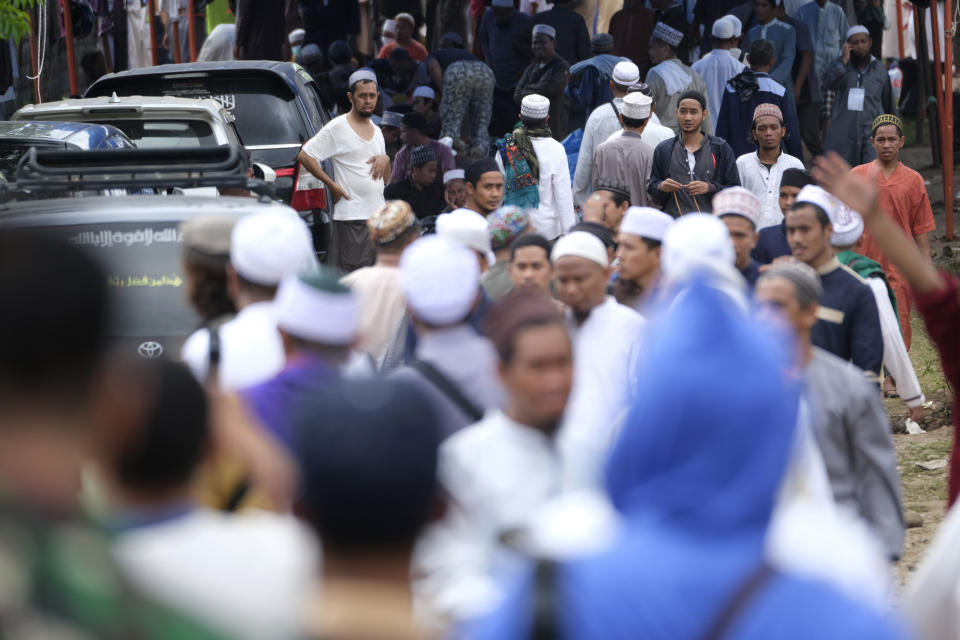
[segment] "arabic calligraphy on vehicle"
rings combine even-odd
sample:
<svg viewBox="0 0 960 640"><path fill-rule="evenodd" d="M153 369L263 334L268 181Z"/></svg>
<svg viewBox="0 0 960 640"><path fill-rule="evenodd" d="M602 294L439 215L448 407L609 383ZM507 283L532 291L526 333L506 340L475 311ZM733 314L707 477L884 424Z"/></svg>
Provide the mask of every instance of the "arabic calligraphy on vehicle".
<svg viewBox="0 0 960 640"><path fill-rule="evenodd" d="M184 281L179 274L174 273L169 275L151 276L146 275L138 276L112 276L108 277L108 286L118 288L149 287L181 287Z"/></svg>

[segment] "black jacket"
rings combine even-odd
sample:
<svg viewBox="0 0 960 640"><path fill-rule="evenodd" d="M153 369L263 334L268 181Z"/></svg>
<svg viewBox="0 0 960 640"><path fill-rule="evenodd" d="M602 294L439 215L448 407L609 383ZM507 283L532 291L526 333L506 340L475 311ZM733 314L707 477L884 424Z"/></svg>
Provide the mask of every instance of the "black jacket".
<svg viewBox="0 0 960 640"><path fill-rule="evenodd" d="M695 154L696 162L693 179L707 182L709 186L708 194L692 197L684 189L674 194L661 191L659 187L664 180L671 178L682 184L690 183L691 178L686 158L686 152L682 145L680 134L678 136L660 143L655 149L648 189L652 199L662 207L664 211L675 217L687 213L699 211L706 213L712 212L711 202L714 194L723 189L740 184L735 155L729 144L723 139L706 133L703 145Z"/></svg>

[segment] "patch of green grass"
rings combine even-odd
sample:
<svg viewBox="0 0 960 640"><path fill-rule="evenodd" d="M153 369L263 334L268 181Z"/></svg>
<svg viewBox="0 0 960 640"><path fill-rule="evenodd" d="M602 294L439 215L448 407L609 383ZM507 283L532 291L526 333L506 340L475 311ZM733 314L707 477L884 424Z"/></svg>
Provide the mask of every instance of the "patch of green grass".
<svg viewBox="0 0 960 640"><path fill-rule="evenodd" d="M929 399L935 392L949 391L941 366L939 354L929 338L922 319L915 313L911 317L912 335L912 342L909 354L913 363L921 388Z"/></svg>

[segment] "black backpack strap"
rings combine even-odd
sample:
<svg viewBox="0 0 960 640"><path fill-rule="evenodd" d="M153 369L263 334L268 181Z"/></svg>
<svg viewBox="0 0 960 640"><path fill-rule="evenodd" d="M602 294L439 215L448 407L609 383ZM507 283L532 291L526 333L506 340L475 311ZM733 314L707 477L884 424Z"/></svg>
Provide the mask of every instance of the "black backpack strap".
<svg viewBox="0 0 960 640"><path fill-rule="evenodd" d="M534 575L533 611L534 611L530 634L530 640L555 640L561 637L557 621L558 613L557 566L553 560L542 559L537 562Z"/></svg>
<svg viewBox="0 0 960 640"><path fill-rule="evenodd" d="M726 636L737 619L749 606L777 573L767 562L762 562L754 571L749 574L712 624L707 633L703 636L704 640L721 640Z"/></svg>
<svg viewBox="0 0 960 640"><path fill-rule="evenodd" d="M474 404L467 398L453 381L428 362L415 358L410 362L410 366L417 371L440 391L473 421L480 421L483 417L483 411Z"/></svg>

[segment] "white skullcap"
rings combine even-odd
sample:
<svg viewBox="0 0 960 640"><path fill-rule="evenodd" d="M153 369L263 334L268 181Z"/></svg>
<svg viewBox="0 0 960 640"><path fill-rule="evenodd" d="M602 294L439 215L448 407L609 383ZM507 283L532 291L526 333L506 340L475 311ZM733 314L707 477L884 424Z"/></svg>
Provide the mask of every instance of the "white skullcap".
<svg viewBox="0 0 960 640"><path fill-rule="evenodd" d="M416 27L416 22L414 18L411 14L406 12L402 12L393 17L395 21L398 22L402 20L407 22L411 27Z"/></svg>
<svg viewBox="0 0 960 640"><path fill-rule="evenodd" d="M820 187L813 185L806 185L798 193L795 203L806 202L819 206L824 211L831 221L833 220L838 203L834 197Z"/></svg>
<svg viewBox="0 0 960 640"><path fill-rule="evenodd" d="M730 14L724 17L724 19L729 20L734 27L734 32L732 37L740 37L742 34L742 22L736 15Z"/></svg>
<svg viewBox="0 0 960 640"><path fill-rule="evenodd" d="M543 34L548 36L556 40L556 30L552 26L545 24L535 24L532 29L532 36L536 36L538 34Z"/></svg>
<svg viewBox="0 0 960 640"><path fill-rule="evenodd" d="M621 61L615 66L611 77L614 83L623 86L631 86L640 82L640 72L638 67L635 63L628 61Z"/></svg>
<svg viewBox="0 0 960 640"><path fill-rule="evenodd" d="M850 209L845 205L841 204L835 208L835 212L831 219L833 228L833 232L831 240L831 245L839 247L845 247L855 245L863 233L864 227L863 217L858 213Z"/></svg>
<svg viewBox="0 0 960 640"><path fill-rule="evenodd" d="M521 116L526 117L532 120L543 120L549 115L550 99L538 94L531 94L523 98L521 104Z"/></svg>
<svg viewBox="0 0 960 640"><path fill-rule="evenodd" d="M861 25L856 25L849 28L846 35L846 39L848 40L852 37L857 34L865 34L869 36L869 30L865 26Z"/></svg>
<svg viewBox="0 0 960 640"><path fill-rule="evenodd" d="M480 270L474 253L460 243L439 235L429 235L416 240L403 253L399 262L400 282L408 304L418 318L430 324L447 325L464 321L475 303L479 289Z"/></svg>
<svg viewBox="0 0 960 640"><path fill-rule="evenodd" d="M387 33L387 32L395 34L396 30L397 22L393 19L388 19L384 21L382 29L382 33Z"/></svg>
<svg viewBox="0 0 960 640"><path fill-rule="evenodd" d="M302 43L305 37L305 30L301 28L297 28L289 32L288 37L288 41L291 46L298 43Z"/></svg>
<svg viewBox="0 0 960 640"><path fill-rule="evenodd" d="M305 223L295 212L270 211L248 215L241 218L234 227L231 238L230 261L237 274L250 282L266 286L276 286L287 276L304 270L316 262L310 230Z"/></svg>
<svg viewBox="0 0 960 640"><path fill-rule="evenodd" d="M711 34L714 39L723 40L727 40L735 37L735 25L725 17L715 21L712 27Z"/></svg>
<svg viewBox="0 0 960 640"><path fill-rule="evenodd" d="M727 215L737 215L748 219L753 225L755 230L759 222L760 206L759 200L751 191L739 186L725 189L715 194L712 204L713 213L719 217Z"/></svg>
<svg viewBox="0 0 960 640"><path fill-rule="evenodd" d="M375 73L370 69L365 67L357 70L350 75L348 81L348 87L352 87L354 83L361 81L377 83L377 78Z"/></svg>
<svg viewBox="0 0 960 640"><path fill-rule="evenodd" d="M625 118L629 118L637 120L643 120L650 117L652 102L652 98L639 92L634 92L626 95L620 108L620 112Z"/></svg>
<svg viewBox="0 0 960 640"><path fill-rule="evenodd" d="M735 251L726 226L714 216L709 214L696 213L682 216L668 229L663 240L661 256L661 267L666 275L682 272L690 263L716 261L733 266L735 259Z"/></svg>
<svg viewBox="0 0 960 640"><path fill-rule="evenodd" d="M449 213L438 216L436 223L436 234L452 239L486 257L489 266L493 266L496 261L492 250L487 220L480 214L470 209L462 208Z"/></svg>
<svg viewBox="0 0 960 640"><path fill-rule="evenodd" d="M676 48L680 44L683 38L683 33L680 31L662 22L658 22L655 26L652 36L657 38Z"/></svg>
<svg viewBox="0 0 960 640"><path fill-rule="evenodd" d="M633 206L627 209L619 229L620 234L629 234L653 240L662 241L667 231L674 223L674 219L669 215L659 210L648 207Z"/></svg>
<svg viewBox="0 0 960 640"><path fill-rule="evenodd" d="M358 305L354 294L347 288L337 283L336 275L329 273L330 269L315 268L298 275L287 275L281 283L275 299L274 310L278 327L285 332L300 339L327 345L350 345L357 338L359 319Z"/></svg>
<svg viewBox="0 0 960 640"><path fill-rule="evenodd" d="M446 184L451 181L459 179L464 180L465 178L465 169L454 169L447 171L443 174L443 183Z"/></svg>
<svg viewBox="0 0 960 640"><path fill-rule="evenodd" d="M580 257L591 261L606 269L609 265L609 260L606 248L601 240L591 233L584 231L575 231L558 239L554 245L551 255L551 261L555 263L558 259L569 256Z"/></svg>
<svg viewBox="0 0 960 640"><path fill-rule="evenodd" d="M413 98L420 97L436 100L436 93L431 87L423 85L416 88L413 93Z"/></svg>

